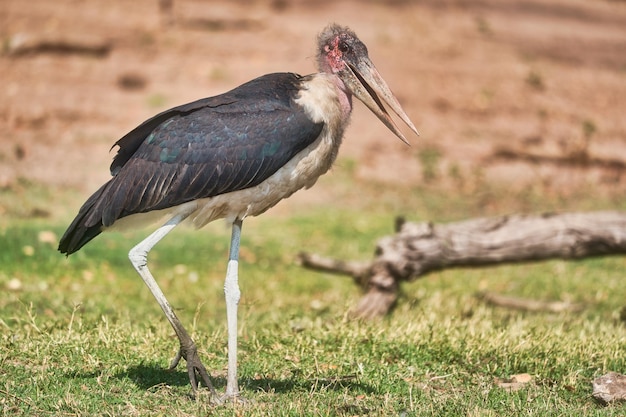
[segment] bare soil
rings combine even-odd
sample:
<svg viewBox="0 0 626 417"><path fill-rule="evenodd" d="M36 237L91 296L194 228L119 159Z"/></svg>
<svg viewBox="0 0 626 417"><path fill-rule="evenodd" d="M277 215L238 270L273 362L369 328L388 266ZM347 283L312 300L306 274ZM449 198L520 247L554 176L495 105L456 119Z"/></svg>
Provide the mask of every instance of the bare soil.
<svg viewBox="0 0 626 417"><path fill-rule="evenodd" d="M458 179L477 175L494 182L521 188L535 183L560 192L586 185L604 193L619 194L626 190L623 167L626 163L626 2L595 0L518 0L332 1L276 0L204 2L199 0L152 1L70 0L0 0L0 33L3 43L0 66L0 189L9 190L24 181L50 187L74 189L85 197L109 177L108 166L114 153L108 151L118 138L150 116L169 107L223 92L264 73L288 71L304 74L314 72L315 37L331 20L352 27L369 48L370 56L422 133L409 148L398 141L364 106L357 106L339 158L355 160L356 179L413 184L423 181L428 169L436 169L441 187L458 186ZM326 198L322 187L303 193L320 202Z"/></svg>

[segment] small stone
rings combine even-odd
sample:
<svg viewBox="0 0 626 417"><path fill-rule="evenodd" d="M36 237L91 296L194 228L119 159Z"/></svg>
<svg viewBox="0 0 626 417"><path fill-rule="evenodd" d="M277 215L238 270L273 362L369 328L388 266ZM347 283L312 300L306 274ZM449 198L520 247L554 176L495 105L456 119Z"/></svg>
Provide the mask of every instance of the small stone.
<svg viewBox="0 0 626 417"><path fill-rule="evenodd" d="M607 404L615 402L626 401L626 376L615 372L609 372L609 373L597 378L591 382L593 389L592 396L596 399L604 404Z"/></svg>
<svg viewBox="0 0 626 417"><path fill-rule="evenodd" d="M56 244L57 240L58 240L56 235L54 232L50 231L40 231L38 235L38 241L42 243L52 244Z"/></svg>
<svg viewBox="0 0 626 417"><path fill-rule="evenodd" d="M15 278L11 278L6 284L6 286L7 290L12 291L20 291L22 288L22 283L19 279Z"/></svg>

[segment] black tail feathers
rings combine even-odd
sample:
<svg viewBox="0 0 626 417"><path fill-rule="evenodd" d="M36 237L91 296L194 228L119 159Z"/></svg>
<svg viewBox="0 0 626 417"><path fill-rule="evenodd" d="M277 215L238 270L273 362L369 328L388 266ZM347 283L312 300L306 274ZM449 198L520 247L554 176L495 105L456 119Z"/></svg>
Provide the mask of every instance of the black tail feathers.
<svg viewBox="0 0 626 417"><path fill-rule="evenodd" d="M84 203L76 217L72 222L60 240L58 250L62 253L69 255L77 251L101 233L103 229L102 217L102 213L98 213L101 209L102 204L97 204L106 185L106 183Z"/></svg>

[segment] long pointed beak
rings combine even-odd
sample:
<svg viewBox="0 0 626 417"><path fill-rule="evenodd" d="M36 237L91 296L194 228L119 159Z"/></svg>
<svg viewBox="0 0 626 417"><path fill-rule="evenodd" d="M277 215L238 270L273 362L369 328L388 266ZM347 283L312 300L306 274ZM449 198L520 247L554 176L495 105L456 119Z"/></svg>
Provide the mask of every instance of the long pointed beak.
<svg viewBox="0 0 626 417"><path fill-rule="evenodd" d="M419 136L419 133L384 80L368 57L360 57L356 64L347 63L346 69L343 73L342 79L351 92L369 108L395 135L408 145L410 144L397 126L383 105L382 100L408 125L411 130Z"/></svg>

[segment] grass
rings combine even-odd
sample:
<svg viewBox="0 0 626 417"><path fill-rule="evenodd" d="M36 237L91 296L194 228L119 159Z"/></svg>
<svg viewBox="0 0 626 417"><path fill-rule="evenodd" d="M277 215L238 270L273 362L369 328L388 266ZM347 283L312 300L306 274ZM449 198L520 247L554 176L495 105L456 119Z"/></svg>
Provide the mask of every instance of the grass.
<svg viewBox="0 0 626 417"><path fill-rule="evenodd" d="M624 258L610 257L571 262L557 261L479 269L442 271L405 286L398 307L388 318L375 322L347 321L346 312L361 296L349 279L306 271L292 262L300 249L351 260L370 258L376 239L391 232L392 214L411 212L411 220L432 219L437 221L478 215L498 200L497 210L523 208L553 209L564 203L561 196L540 200L535 192L508 197L497 190L482 188L479 194L450 196L427 189L401 190L368 184L367 199L351 195L339 171L336 193L346 195L347 208L310 207L288 217L267 216L245 222L240 281L243 295L240 311L240 383L249 404L214 407L204 395L192 401L185 369L165 370L178 345L172 331L150 294L127 261L126 251L146 233L103 235L67 260L55 250L56 240L69 219L14 219L0 230L0 411L5 415L203 416L207 415L294 416L429 416L575 415L586 416L617 416L626 413L624 405L603 407L592 400L590 380L610 371L626 372L626 330L618 315L626 297L623 281ZM225 311L222 290L230 231L218 222L201 231L176 230L155 248L150 259L151 269L198 345L218 390L224 390L226 357ZM582 313L530 314L489 307L473 295L484 289L524 297L571 300L587 306ZM500 388L496 381L521 373L529 373L533 380L515 392ZM601 203L574 197L565 202L575 209ZM27 190L18 201L29 200Z"/></svg>

